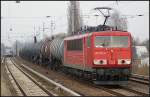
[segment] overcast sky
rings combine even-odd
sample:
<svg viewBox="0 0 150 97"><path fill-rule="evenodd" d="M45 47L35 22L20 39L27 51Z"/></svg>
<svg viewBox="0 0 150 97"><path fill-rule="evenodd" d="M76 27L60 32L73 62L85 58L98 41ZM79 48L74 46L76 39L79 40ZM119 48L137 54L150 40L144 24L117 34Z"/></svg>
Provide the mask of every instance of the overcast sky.
<svg viewBox="0 0 150 97"><path fill-rule="evenodd" d="M39 32L39 27L42 28L44 23L45 27L50 29L45 29L44 34L42 30L41 28L40 30L40 34L38 38L39 40L42 35L45 36L49 36L52 34L61 33L66 33L67 31L67 9L69 2L70 1L22 1L19 3L15 3L15 1L1 1L1 41L7 45L10 46L16 40L23 41L32 40L35 33ZM149 39L149 2L147 1L119 1L117 6L116 1L80 1L80 7L82 15L89 15L93 14L93 13L92 9L96 7L105 6L113 7L114 8L118 9L121 13L125 15L129 15L128 18L128 31L131 32L132 36L137 37L141 40ZM93 25L96 23L96 19L91 17L92 18L84 18L84 23L86 23L89 25ZM51 33L50 27L50 23L51 19L54 23L54 28L53 33ZM139 14L143 14L145 16L137 17L139 16L135 16ZM98 21L100 22L102 21L100 17L99 17ZM51 16L50 18L46 18L46 16ZM10 28L12 28L12 31L10 31ZM130 16L134 16L133 18Z"/></svg>

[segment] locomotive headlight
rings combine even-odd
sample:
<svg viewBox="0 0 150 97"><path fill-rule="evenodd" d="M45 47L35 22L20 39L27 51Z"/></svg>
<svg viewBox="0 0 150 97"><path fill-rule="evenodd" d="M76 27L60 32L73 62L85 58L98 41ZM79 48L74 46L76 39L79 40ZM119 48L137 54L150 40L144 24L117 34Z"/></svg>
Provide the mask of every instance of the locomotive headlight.
<svg viewBox="0 0 150 97"><path fill-rule="evenodd" d="M131 59L126 59L126 64L131 64Z"/></svg>
<svg viewBox="0 0 150 97"><path fill-rule="evenodd" d="M131 59L118 59L118 64L131 64Z"/></svg>
<svg viewBox="0 0 150 97"><path fill-rule="evenodd" d="M107 60L103 59L95 59L94 62L94 64L99 65L103 65L107 64Z"/></svg>
<svg viewBox="0 0 150 97"><path fill-rule="evenodd" d="M99 64L99 60L94 60L94 64Z"/></svg>

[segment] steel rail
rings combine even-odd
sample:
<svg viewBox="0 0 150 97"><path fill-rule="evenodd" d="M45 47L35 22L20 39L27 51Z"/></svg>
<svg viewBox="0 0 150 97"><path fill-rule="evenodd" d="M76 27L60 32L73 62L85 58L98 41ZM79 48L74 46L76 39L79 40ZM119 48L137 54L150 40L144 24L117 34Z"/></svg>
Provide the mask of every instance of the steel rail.
<svg viewBox="0 0 150 97"><path fill-rule="evenodd" d="M18 82L15 78L11 71L7 65L8 64L5 64L6 68L10 74L17 86L20 90L23 95L23 96L27 96L23 89L21 87Z"/></svg>
<svg viewBox="0 0 150 97"><path fill-rule="evenodd" d="M80 80L76 78L73 78L76 80L80 82L85 83L96 88L101 89L107 92L117 96L127 96L123 94L116 91L113 91L113 89L111 89L106 86L98 86L92 83L93 82L89 83L89 81L84 81L86 80L82 81L84 80ZM147 95L146 96L150 94L146 93L145 93L134 90L127 87L121 86L119 86L121 90L122 88L123 90L131 92L138 95L145 95L143 96ZM69 77L70 77L70 76L69 75Z"/></svg>
<svg viewBox="0 0 150 97"><path fill-rule="evenodd" d="M130 77L139 79L149 81L149 76L142 75L136 74L132 74L132 76Z"/></svg>
<svg viewBox="0 0 150 97"><path fill-rule="evenodd" d="M149 93L144 93L130 88L122 86L120 86L121 88L131 92L142 96L149 96Z"/></svg>
<svg viewBox="0 0 150 97"><path fill-rule="evenodd" d="M120 88L121 89L131 92L135 94L137 94L141 96L148 96L149 94L148 93L144 93L130 88L123 86L119 86ZM118 96L127 96L123 94L112 90L113 89L108 88L105 86L98 86L94 85L94 87L102 89L109 92Z"/></svg>
<svg viewBox="0 0 150 97"><path fill-rule="evenodd" d="M75 92L68 88L67 88L64 86L58 83L57 83L54 81L41 74L30 68L29 67L22 64L19 64L29 71L40 77L48 82L49 82L57 87L61 88L61 89L70 94L73 96L81 96L81 95Z"/></svg>
<svg viewBox="0 0 150 97"><path fill-rule="evenodd" d="M16 67L24 74L31 80L38 86L45 92L50 96L59 96L49 91L42 86L34 79L28 74L16 65L13 60L11 60L15 67Z"/></svg>
<svg viewBox="0 0 150 97"><path fill-rule="evenodd" d="M143 84L148 85L149 85L149 81L142 80L137 78L132 78L132 77L128 80L132 81Z"/></svg>
<svg viewBox="0 0 150 97"><path fill-rule="evenodd" d="M123 94L112 90L103 86L93 86L99 89L101 89L107 92L117 96L127 96Z"/></svg>
<svg viewBox="0 0 150 97"><path fill-rule="evenodd" d="M96 87L94 88L100 89L113 95L118 96L127 96L123 94L112 90L103 86L98 86L94 84L91 82L85 80L81 80L75 77L72 78L79 82L81 83L90 85L92 87ZM70 78L71 78L73 77L71 76L67 76ZM64 72L61 73L66 74Z"/></svg>

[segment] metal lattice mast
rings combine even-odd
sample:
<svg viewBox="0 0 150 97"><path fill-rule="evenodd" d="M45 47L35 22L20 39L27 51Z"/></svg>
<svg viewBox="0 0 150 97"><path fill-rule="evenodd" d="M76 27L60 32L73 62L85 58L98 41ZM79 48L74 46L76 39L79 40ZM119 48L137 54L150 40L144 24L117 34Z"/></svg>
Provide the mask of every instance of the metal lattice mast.
<svg viewBox="0 0 150 97"><path fill-rule="evenodd" d="M76 34L80 29L82 25L82 20L80 14L79 1L70 1L70 5L68 7L68 33L69 35Z"/></svg>

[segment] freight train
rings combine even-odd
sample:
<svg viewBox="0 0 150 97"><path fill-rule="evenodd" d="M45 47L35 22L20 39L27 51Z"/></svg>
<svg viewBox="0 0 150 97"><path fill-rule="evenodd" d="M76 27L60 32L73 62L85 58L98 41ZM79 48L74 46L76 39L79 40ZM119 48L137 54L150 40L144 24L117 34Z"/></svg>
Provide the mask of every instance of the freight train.
<svg viewBox="0 0 150 97"><path fill-rule="evenodd" d="M65 72L65 73L69 73L79 77L80 78L87 79L92 81L96 84L115 85L127 84L128 80L131 75L132 59L132 38L130 32L124 31L116 31L108 30L108 29L104 31L98 31L96 30L92 32L64 37L57 37L43 41L26 45L19 53L20 57L35 62L39 64L44 64L54 70L59 70L59 69Z"/></svg>

